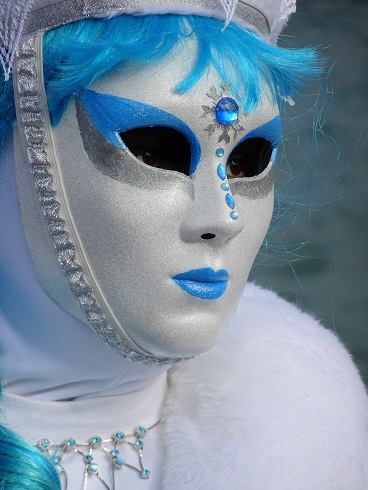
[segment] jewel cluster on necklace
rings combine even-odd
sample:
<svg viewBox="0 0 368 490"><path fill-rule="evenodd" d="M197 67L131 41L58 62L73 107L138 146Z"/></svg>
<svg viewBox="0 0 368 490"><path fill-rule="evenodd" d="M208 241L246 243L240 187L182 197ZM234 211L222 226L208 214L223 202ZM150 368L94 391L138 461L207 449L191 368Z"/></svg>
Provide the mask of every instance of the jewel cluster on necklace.
<svg viewBox="0 0 368 490"><path fill-rule="evenodd" d="M64 465L65 455L74 455L79 458L84 465L84 469L83 490L87 489L88 479L92 476L98 478L103 486L108 490L115 490L115 471L126 467L138 472L141 478L148 479L150 475L150 471L143 466L143 459L144 437L156 424L148 428L142 425L136 427L133 434L126 434L122 431L116 431L110 439L104 439L97 435L90 438L87 442L81 443L72 437L66 438L62 444L53 444L49 439L45 438L40 440L35 444L43 453L47 454L53 464L61 480L64 480L64 489L68 490L68 475ZM101 457L101 453L104 453L110 461L111 477L112 485L107 484L106 477L101 476L98 462L98 458ZM131 447L138 457L138 464L134 465L126 461L122 454L123 446L127 447Z"/></svg>

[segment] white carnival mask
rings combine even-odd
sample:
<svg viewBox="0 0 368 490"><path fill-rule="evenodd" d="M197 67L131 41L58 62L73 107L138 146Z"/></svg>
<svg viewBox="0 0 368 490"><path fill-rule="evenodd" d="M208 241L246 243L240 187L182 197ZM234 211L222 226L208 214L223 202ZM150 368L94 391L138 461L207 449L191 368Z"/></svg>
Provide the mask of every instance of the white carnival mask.
<svg viewBox="0 0 368 490"><path fill-rule="evenodd" d="M266 98L254 114L245 115L227 87L223 87L212 69L189 93L177 95L174 88L187 71L193 55L193 47L188 47L171 62L144 65L132 64L129 70L122 73L117 69L96 83L74 104L69 106L60 123L52 130L46 118L44 122L48 145L44 150L51 165L46 164L45 153L29 152L40 200L31 181L30 164L22 159L18 141L17 162L17 184L24 228L31 255L42 286L63 309L93 327L100 337L119 353L147 363L163 363L200 354L212 346L236 307L253 261L268 228L273 208L273 163L280 134L279 109ZM23 120L22 138L29 142L28 122Z"/></svg>

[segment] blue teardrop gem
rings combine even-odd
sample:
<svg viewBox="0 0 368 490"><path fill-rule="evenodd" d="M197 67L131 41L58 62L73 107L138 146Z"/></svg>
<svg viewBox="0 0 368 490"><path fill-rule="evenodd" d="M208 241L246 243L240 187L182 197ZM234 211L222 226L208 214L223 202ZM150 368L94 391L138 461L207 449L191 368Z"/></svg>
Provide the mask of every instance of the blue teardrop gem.
<svg viewBox="0 0 368 490"><path fill-rule="evenodd" d="M225 165L219 164L217 168L217 173L221 180L225 180L227 173L226 175L226 170L224 166Z"/></svg>
<svg viewBox="0 0 368 490"><path fill-rule="evenodd" d="M232 209L234 209L235 205L235 202L233 198L230 194L227 193L225 197L226 202L228 206Z"/></svg>
<svg viewBox="0 0 368 490"><path fill-rule="evenodd" d="M237 121L238 117L239 107L237 103L233 98L229 97L222 97L217 103L215 107L215 115L218 122L223 125L230 125Z"/></svg>

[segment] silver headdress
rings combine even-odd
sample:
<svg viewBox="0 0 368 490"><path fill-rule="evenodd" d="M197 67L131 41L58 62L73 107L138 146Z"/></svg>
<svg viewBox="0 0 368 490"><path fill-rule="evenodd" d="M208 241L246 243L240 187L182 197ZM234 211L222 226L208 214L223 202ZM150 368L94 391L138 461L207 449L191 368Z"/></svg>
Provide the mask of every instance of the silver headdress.
<svg viewBox="0 0 368 490"><path fill-rule="evenodd" d="M0 62L2 66L7 80L10 74L15 51L20 39L28 37L57 27L62 25L87 18L109 16L126 13L135 15L162 14L169 13L199 15L224 19L226 26L231 20L259 33L270 42L274 43L287 22L289 17L296 10L296 0L149 0L13 0L0 0Z"/></svg>

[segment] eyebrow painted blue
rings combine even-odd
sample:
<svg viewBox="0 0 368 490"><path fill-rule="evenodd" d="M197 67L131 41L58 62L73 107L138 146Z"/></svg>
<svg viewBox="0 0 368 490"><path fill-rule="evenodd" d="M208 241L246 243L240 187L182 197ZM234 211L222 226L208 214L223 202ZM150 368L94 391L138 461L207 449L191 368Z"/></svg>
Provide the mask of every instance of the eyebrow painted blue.
<svg viewBox="0 0 368 490"><path fill-rule="evenodd" d="M188 140L191 150L191 163L189 173L191 175L195 172L201 155L201 151L199 143L195 135L192 131L183 121L169 113L155 107L136 101L106 94L101 94L90 90L86 90L82 97L83 104L91 117L96 127L105 138L113 145L125 149L127 149L119 134L129 130L145 127L160 126L172 128L183 134Z"/></svg>
<svg viewBox="0 0 368 490"><path fill-rule="evenodd" d="M244 141L251 138L263 138L269 141L272 145L273 149L270 160L271 163L274 163L277 153L277 149L281 136L281 120L279 115L273 119L263 125L258 127L251 131L243 138L238 142L237 146Z"/></svg>

